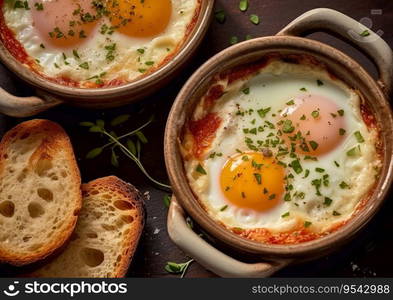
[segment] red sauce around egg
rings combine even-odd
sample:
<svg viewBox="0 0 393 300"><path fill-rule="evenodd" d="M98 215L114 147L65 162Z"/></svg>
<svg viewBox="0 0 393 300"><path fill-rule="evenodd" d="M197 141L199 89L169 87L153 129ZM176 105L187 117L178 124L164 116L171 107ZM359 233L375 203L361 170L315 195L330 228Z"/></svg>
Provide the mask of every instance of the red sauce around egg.
<svg viewBox="0 0 393 300"><path fill-rule="evenodd" d="M189 122L188 127L194 139L193 153L196 158L200 158L204 150L210 146L211 142L214 138L215 133L221 123L221 119L217 115L213 113L209 113L201 119Z"/></svg>
<svg viewBox="0 0 393 300"><path fill-rule="evenodd" d="M21 43L16 40L13 33L7 26L5 23L5 19L4 18L3 13L0 13L0 40L8 51L9 51L12 56L13 56L19 61L24 64L26 64L30 65L30 61L29 57ZM5 0L0 0L0 7L3 7L4 1Z"/></svg>

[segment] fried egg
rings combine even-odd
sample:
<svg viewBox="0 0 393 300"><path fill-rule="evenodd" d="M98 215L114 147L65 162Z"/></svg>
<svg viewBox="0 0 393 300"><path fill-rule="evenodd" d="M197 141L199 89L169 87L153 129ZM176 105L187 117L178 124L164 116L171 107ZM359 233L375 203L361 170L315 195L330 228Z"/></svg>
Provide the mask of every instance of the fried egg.
<svg viewBox="0 0 393 300"><path fill-rule="evenodd" d="M381 163L377 150L378 134L376 127L366 125L363 119L361 109L362 100L358 92L332 76L321 66L290 63L274 58L251 75L233 81L230 75L220 76L197 106L190 121L186 126L181 146L187 178L193 191L210 216L220 223L246 237L269 243L279 236L291 237L281 243L292 243L303 239L292 237L307 234L312 239L330 232L350 219L374 185ZM216 126L207 120L214 118Z"/></svg>
<svg viewBox="0 0 393 300"><path fill-rule="evenodd" d="M45 76L51 78L63 78L71 81L82 87L94 87L106 85L114 85L132 81L153 71L161 66L172 55L178 51L192 28L194 18L199 12L199 0L89 0L85 1L77 0L35 0L21 1L11 0L4 2L2 9L5 23L13 32L16 40L21 43L27 53L34 61L34 69Z"/></svg>

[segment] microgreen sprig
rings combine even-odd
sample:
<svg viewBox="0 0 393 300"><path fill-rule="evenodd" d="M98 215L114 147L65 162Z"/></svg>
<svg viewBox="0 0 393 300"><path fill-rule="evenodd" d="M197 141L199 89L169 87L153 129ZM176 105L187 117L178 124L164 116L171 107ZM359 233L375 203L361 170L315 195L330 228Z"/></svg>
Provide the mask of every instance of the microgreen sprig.
<svg viewBox="0 0 393 300"><path fill-rule="evenodd" d="M100 133L106 136L109 140L109 142L100 147L95 148L88 152L85 158L91 159L96 157L102 153L105 148L110 147L112 152L111 161L112 165L118 166L118 157L114 149L118 149L134 162L147 178L158 186L165 189L171 189L171 187L154 179L146 170L140 160L141 143L147 143L147 139L143 134L141 130L147 126L154 120L152 116L147 122L136 129L118 137L114 131L108 132L105 128L105 120L96 120L96 122L80 122L81 126L89 127L89 132ZM112 120L111 125L114 126L124 123L129 119L129 115L122 115ZM123 144L120 140L134 135L138 137L136 144L129 139L127 139L127 146Z"/></svg>
<svg viewBox="0 0 393 300"><path fill-rule="evenodd" d="M183 278L186 272L190 265L194 260L195 259L192 259L184 263L178 263L180 264L173 262L167 262L165 269L168 273L177 274L181 274L181 276L179 277Z"/></svg>

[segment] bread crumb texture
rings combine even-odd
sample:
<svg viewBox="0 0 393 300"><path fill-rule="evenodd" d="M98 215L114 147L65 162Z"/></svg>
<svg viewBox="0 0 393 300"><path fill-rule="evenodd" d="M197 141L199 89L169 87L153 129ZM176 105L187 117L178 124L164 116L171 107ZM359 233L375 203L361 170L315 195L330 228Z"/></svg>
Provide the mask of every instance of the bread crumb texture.
<svg viewBox="0 0 393 300"><path fill-rule="evenodd" d="M82 186L83 196L83 203L77 225L70 241L63 252L49 263L36 272L34 276L47 277L94 277L98 278L111 277L123 277L126 273L138 243L144 224L144 210L142 196L136 188L114 176L108 176L90 182Z"/></svg>
<svg viewBox="0 0 393 300"><path fill-rule="evenodd" d="M70 140L64 130L56 123L46 120L37 119L21 123L5 134L0 143L0 261L16 265L28 264L44 258L63 245L70 236L75 226L81 205L80 176Z"/></svg>

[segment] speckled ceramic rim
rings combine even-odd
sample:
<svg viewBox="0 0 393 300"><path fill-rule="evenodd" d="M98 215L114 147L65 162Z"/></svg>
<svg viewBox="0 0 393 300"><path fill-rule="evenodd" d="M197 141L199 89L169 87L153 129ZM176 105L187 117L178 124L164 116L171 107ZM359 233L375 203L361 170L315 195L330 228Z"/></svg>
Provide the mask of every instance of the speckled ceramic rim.
<svg viewBox="0 0 393 300"><path fill-rule="evenodd" d="M295 258L314 257L337 248L354 235L366 225L381 205L392 183L393 125L392 113L386 95L379 84L355 61L338 50L323 43L299 37L288 36L284 34L292 34L290 28L281 32L282 36L266 37L250 40L231 47L221 52L212 58L199 68L188 81L180 92L173 106L168 119L165 135L164 148L166 164L173 191L179 203L193 219L214 237L234 249L243 252L260 255L264 258ZM353 217L349 223L333 233L312 241L295 245L267 245L242 238L219 225L205 212L192 192L189 185L184 171L183 162L179 151L178 140L183 126L207 87L209 82L213 75L238 65L255 61L266 53L276 52L286 54L307 54L326 64L335 75L349 85L360 90L374 114L381 129L381 139L384 145L383 152L383 168L375 190L363 210ZM392 78L388 76L381 80L381 86L390 87ZM319 13L323 15L332 11L319 9ZM340 13L333 11L335 16ZM392 65L386 67L392 69ZM309 22L308 28L312 27Z"/></svg>
<svg viewBox="0 0 393 300"><path fill-rule="evenodd" d="M61 101L70 98L78 98L78 102L88 102L92 100L96 102L101 99L103 100L124 96L125 100L131 95L135 98L140 98L134 96L139 93L146 95L147 92L151 93L160 82L166 79L182 66L195 50L202 40L209 26L214 4L214 0L202 0L201 5L201 10L193 31L179 52L174 57L171 61L152 73L138 80L120 86L108 88L87 89L68 87L48 81L34 73L24 66L11 55L1 42L0 45L0 59L6 66L21 78L30 84L38 88L61 97ZM131 101L125 101L128 103Z"/></svg>

